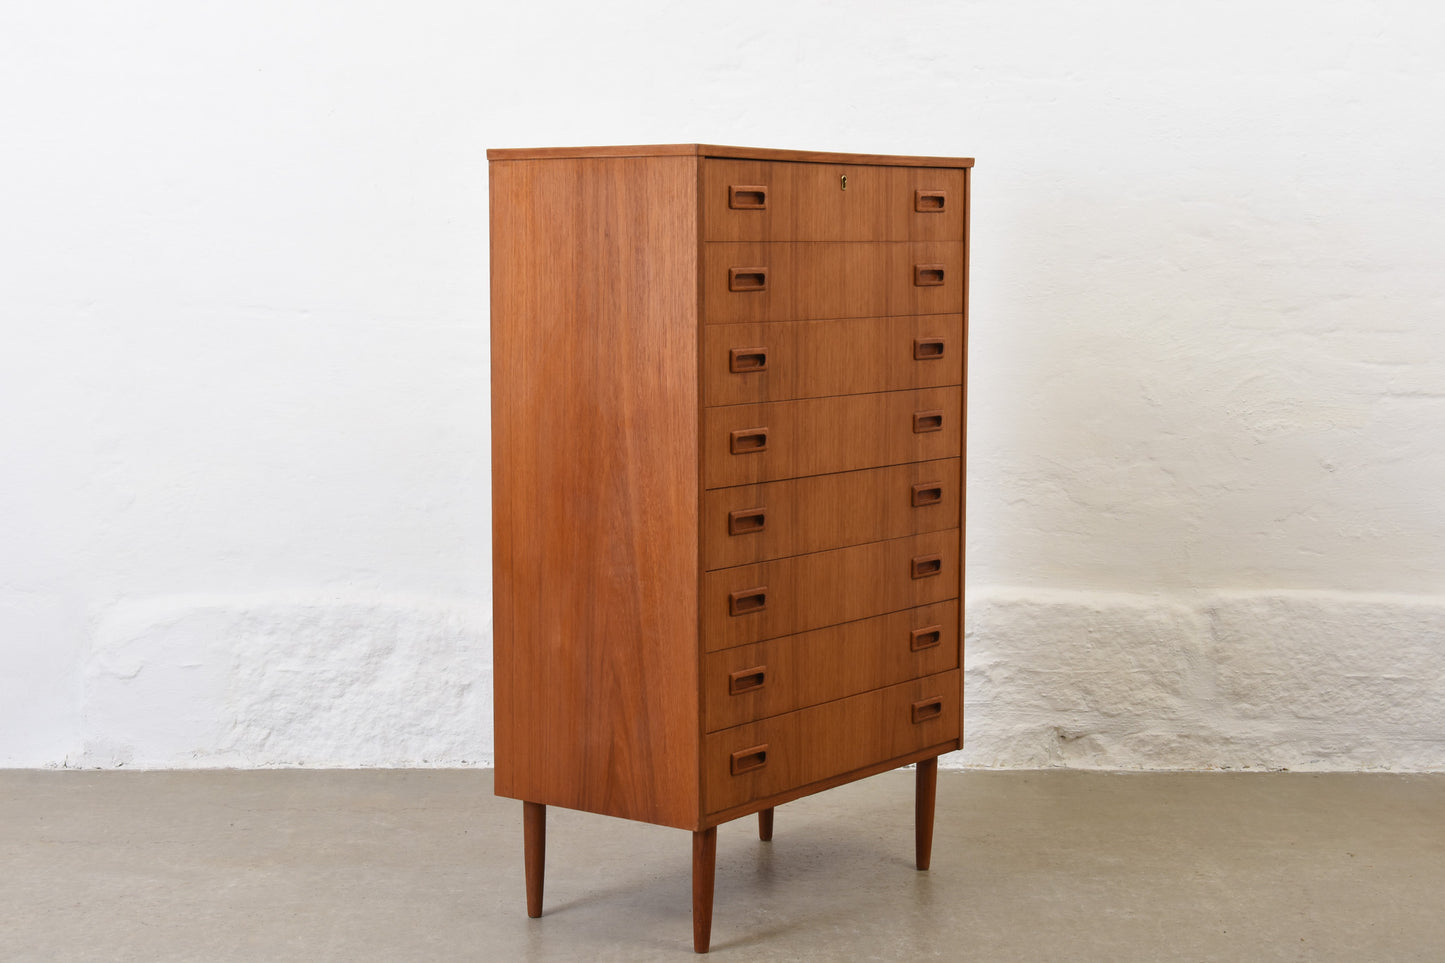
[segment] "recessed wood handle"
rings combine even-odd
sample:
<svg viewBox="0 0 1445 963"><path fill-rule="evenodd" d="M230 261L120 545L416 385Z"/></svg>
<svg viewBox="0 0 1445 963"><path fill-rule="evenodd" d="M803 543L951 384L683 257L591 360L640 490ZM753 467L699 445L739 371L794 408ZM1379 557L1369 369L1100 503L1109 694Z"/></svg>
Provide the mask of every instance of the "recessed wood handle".
<svg viewBox="0 0 1445 963"><path fill-rule="evenodd" d="M734 430L729 433L729 449L731 454L747 454L763 452L767 450L768 435L768 427L759 427Z"/></svg>
<svg viewBox="0 0 1445 963"><path fill-rule="evenodd" d="M729 198L728 205L730 209L759 211L767 209L767 201L768 187L759 185L729 185Z"/></svg>
<svg viewBox="0 0 1445 963"><path fill-rule="evenodd" d="M914 267L914 286L939 286L945 284L945 266L941 264L921 264Z"/></svg>
<svg viewBox="0 0 1445 963"><path fill-rule="evenodd" d="M765 291L767 287L768 267L734 267L728 269L728 290L734 292L758 292ZM935 283L942 283L941 280Z"/></svg>
<svg viewBox="0 0 1445 963"><path fill-rule="evenodd" d="M729 616L738 616L760 612L765 610L767 602L767 586L762 586L729 593Z"/></svg>
<svg viewBox="0 0 1445 963"><path fill-rule="evenodd" d="M753 747L733 752L730 758L730 774L736 776L765 767L767 760L768 744Z"/></svg>
<svg viewBox="0 0 1445 963"><path fill-rule="evenodd" d="M759 665L730 673L728 690L730 695L736 695L743 694L763 688L766 684L766 665Z"/></svg>
<svg viewBox="0 0 1445 963"><path fill-rule="evenodd" d="M751 347L749 348L734 348L730 350L729 359L729 370L734 373L747 373L765 371L768 365L768 349L764 347Z"/></svg>
<svg viewBox="0 0 1445 963"><path fill-rule="evenodd" d="M910 650L915 652L934 647L940 644L942 635L942 625L932 625L920 628L913 629L910 634Z"/></svg>
<svg viewBox="0 0 1445 963"><path fill-rule="evenodd" d="M946 344L944 338L922 338L913 340L913 356L915 360L935 360L944 358Z"/></svg>
<svg viewBox="0 0 1445 963"><path fill-rule="evenodd" d="M932 409L934 410L916 411L913 415L913 433L923 433L942 430L944 415L942 409Z"/></svg>
<svg viewBox="0 0 1445 963"><path fill-rule="evenodd" d="M938 554L915 556L911 561L911 578L918 579L940 575L942 569L942 556Z"/></svg>
<svg viewBox="0 0 1445 963"><path fill-rule="evenodd" d="M943 496L943 487L941 482L924 482L911 486L911 503L913 507L924 507L941 503Z"/></svg>
<svg viewBox="0 0 1445 963"><path fill-rule="evenodd" d="M942 212L946 210L947 194L944 190L923 190L915 190L915 211L928 213L935 212Z"/></svg>
<svg viewBox="0 0 1445 963"><path fill-rule="evenodd" d="M943 711L943 699L940 695L912 703L911 710L912 724L919 724L941 716Z"/></svg>
<svg viewBox="0 0 1445 963"><path fill-rule="evenodd" d="M765 529L766 521L766 511L765 507L747 509L731 511L728 516L728 534L732 536L750 534L761 532Z"/></svg>

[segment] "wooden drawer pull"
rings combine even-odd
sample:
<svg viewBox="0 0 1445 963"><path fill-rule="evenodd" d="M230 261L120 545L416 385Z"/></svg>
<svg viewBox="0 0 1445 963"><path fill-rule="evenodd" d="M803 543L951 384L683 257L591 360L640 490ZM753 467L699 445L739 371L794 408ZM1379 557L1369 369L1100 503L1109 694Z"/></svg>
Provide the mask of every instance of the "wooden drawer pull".
<svg viewBox="0 0 1445 963"><path fill-rule="evenodd" d="M911 578L918 579L936 576L942 572L942 557L939 553L914 557L911 561Z"/></svg>
<svg viewBox="0 0 1445 963"><path fill-rule="evenodd" d="M944 414L941 408L924 411L916 411L913 416L913 433L924 433L942 430Z"/></svg>
<svg viewBox="0 0 1445 963"><path fill-rule="evenodd" d="M915 190L915 212L942 212L946 210L946 191L938 190Z"/></svg>
<svg viewBox="0 0 1445 963"><path fill-rule="evenodd" d="M753 747L733 752L730 758L730 774L736 776L762 768L766 765L768 744Z"/></svg>
<svg viewBox="0 0 1445 963"><path fill-rule="evenodd" d="M763 688L766 683L766 666L760 665L730 673L728 690L730 695L736 695L743 694Z"/></svg>
<svg viewBox="0 0 1445 963"><path fill-rule="evenodd" d="M760 292L766 290L768 269L764 267L751 267L741 268L735 267L728 270L728 290L734 292ZM940 268L940 280L932 283L942 283Z"/></svg>
<svg viewBox="0 0 1445 963"><path fill-rule="evenodd" d="M945 354L945 338L925 338L913 340L913 356L915 360L935 360L942 359Z"/></svg>
<svg viewBox="0 0 1445 963"><path fill-rule="evenodd" d="M934 505L941 503L943 496L943 487L941 482L927 482L913 485L911 489L911 503L913 507L922 507Z"/></svg>
<svg viewBox="0 0 1445 963"><path fill-rule="evenodd" d="M732 536L750 534L761 532L765 529L766 521L766 509L762 507L731 511L728 516L728 534Z"/></svg>
<svg viewBox="0 0 1445 963"><path fill-rule="evenodd" d="M734 373L747 373L765 371L768 365L767 347L753 347L751 348L735 348L730 350L729 359L729 370Z"/></svg>
<svg viewBox="0 0 1445 963"><path fill-rule="evenodd" d="M759 211L767 209L767 187L755 185L740 186L736 185L730 185L728 191L729 198L728 203L729 208L735 210L749 210Z"/></svg>
<svg viewBox="0 0 1445 963"><path fill-rule="evenodd" d="M915 265L914 272L914 286L940 286L945 284L945 266L940 264L928 264L926 265Z"/></svg>
<svg viewBox="0 0 1445 963"><path fill-rule="evenodd" d="M767 598L767 586L758 587L733 592L729 594L729 616L738 616L760 612L766 610Z"/></svg>
<svg viewBox="0 0 1445 963"><path fill-rule="evenodd" d="M729 437L730 454L749 454L767 451L768 427L755 428L741 429L731 431Z"/></svg>
<svg viewBox="0 0 1445 963"><path fill-rule="evenodd" d="M912 630L910 634L910 650L915 652L938 646L941 642L942 632L941 625L932 625Z"/></svg>
<svg viewBox="0 0 1445 963"><path fill-rule="evenodd" d="M911 705L911 716L913 725L919 724L941 716L943 712L943 697L933 697L915 702Z"/></svg>

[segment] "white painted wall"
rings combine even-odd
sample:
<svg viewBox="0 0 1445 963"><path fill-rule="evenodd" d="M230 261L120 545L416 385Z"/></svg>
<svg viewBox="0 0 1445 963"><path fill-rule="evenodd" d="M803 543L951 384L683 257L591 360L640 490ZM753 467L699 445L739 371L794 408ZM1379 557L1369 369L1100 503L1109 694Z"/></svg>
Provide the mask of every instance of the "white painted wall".
<svg viewBox="0 0 1445 963"><path fill-rule="evenodd" d="M976 155L970 433L968 742L955 763L994 766L1445 768L1445 178L1445 71L1437 52L1445 16L1420 3L830 3L291 3L10 3L0 13L0 765L455 765L487 762L491 748L486 147L696 141L855 151Z"/></svg>

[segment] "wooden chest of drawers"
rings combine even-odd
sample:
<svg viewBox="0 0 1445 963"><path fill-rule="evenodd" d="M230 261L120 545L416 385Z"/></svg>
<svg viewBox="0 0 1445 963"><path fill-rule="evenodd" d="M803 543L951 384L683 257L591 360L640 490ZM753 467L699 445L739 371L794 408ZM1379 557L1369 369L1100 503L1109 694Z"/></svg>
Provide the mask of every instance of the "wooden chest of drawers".
<svg viewBox="0 0 1445 963"><path fill-rule="evenodd" d="M496 793L523 800L529 914L540 915L547 804L636 819L693 831L694 948L708 949L717 825L758 812L762 838L771 839L773 808L793 798L916 762L918 868L928 868L937 755L961 746L960 644L969 159L891 157L676 145L491 151Z"/></svg>

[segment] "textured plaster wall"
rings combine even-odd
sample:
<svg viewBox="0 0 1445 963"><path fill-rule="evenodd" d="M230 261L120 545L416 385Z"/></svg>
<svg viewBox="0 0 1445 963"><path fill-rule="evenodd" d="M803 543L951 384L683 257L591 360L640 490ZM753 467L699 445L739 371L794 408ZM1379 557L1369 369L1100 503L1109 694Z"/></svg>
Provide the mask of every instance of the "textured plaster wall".
<svg viewBox="0 0 1445 963"><path fill-rule="evenodd" d="M975 155L968 559L967 749L952 762L990 766L1445 768L1445 309L1441 14L1426 3L1332 3L744 3L727 9L679 3L343 4L296 1L222 5L173 2L9 4L0 9L0 757L0 765L463 765L491 758L486 147L700 141L844 150Z"/></svg>

